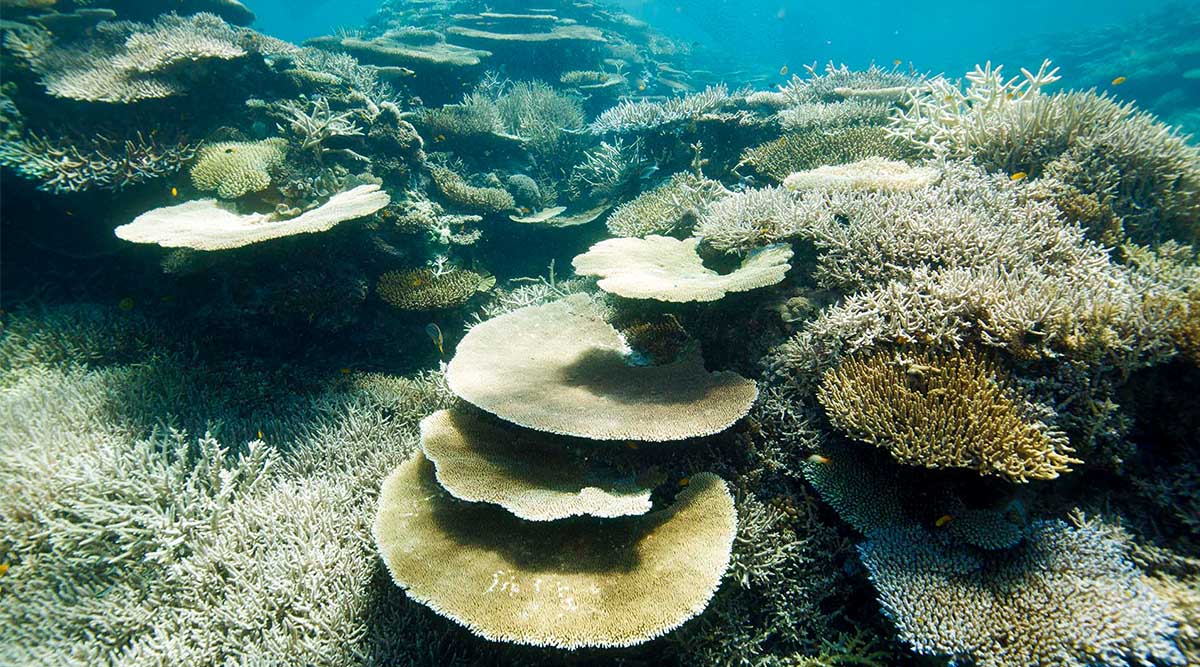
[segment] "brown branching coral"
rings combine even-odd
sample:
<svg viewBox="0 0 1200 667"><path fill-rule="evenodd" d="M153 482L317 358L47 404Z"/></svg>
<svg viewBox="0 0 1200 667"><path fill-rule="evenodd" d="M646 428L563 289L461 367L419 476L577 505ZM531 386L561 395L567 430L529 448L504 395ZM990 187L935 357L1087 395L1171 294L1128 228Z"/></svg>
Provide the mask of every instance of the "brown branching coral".
<svg viewBox="0 0 1200 667"><path fill-rule="evenodd" d="M463 269L455 269L440 273L428 267L405 271L389 271L380 277L377 291L384 301L401 310L424 311L457 307L471 298L475 293L488 291L495 283L495 277Z"/></svg>
<svg viewBox="0 0 1200 667"><path fill-rule="evenodd" d="M867 356L851 357L824 376L817 395L834 425L856 437L886 449L900 462L934 468L973 468L984 474L1001 476L1017 482L1055 478L1079 460L1070 457L1066 436L1029 417L995 362L966 348L956 353L926 352L914 354L880 352Z"/></svg>
<svg viewBox="0 0 1200 667"><path fill-rule="evenodd" d="M0 165L11 167L20 175L38 182L38 189L55 193L78 192L97 189L120 191L127 187L175 173L195 154L196 146L182 137L169 141L163 141L154 135L137 132L117 138L101 134L85 137L66 136L54 137L29 131L24 137L0 141Z"/></svg>

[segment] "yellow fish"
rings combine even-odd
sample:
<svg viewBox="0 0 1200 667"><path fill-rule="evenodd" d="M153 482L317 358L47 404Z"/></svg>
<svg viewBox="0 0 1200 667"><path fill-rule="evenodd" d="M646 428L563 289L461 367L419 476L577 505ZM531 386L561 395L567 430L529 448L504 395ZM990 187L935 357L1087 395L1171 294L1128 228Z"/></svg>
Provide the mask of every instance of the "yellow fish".
<svg viewBox="0 0 1200 667"><path fill-rule="evenodd" d="M1116 86L1122 85L1128 79L1124 76L1118 76L1112 80L1111 85Z"/></svg>
<svg viewBox="0 0 1200 667"><path fill-rule="evenodd" d="M779 73L781 76L785 76L788 74L789 70L786 64L780 68Z"/></svg>
<svg viewBox="0 0 1200 667"><path fill-rule="evenodd" d="M637 83L637 87L638 91L645 91L647 87L646 82L642 80L638 80Z"/></svg>
<svg viewBox="0 0 1200 667"><path fill-rule="evenodd" d="M898 66L902 64L902 60L898 58L893 60L893 64L894 66Z"/></svg>
<svg viewBox="0 0 1200 667"><path fill-rule="evenodd" d="M1015 173L1010 176L1010 180L1014 182L1024 180L1028 175L1025 171L1020 171Z"/></svg>
<svg viewBox="0 0 1200 667"><path fill-rule="evenodd" d="M178 196L178 192L177 188L173 186L170 191L170 193L172 197L176 197Z"/></svg>
<svg viewBox="0 0 1200 667"><path fill-rule="evenodd" d="M0 563L0 577L6 574L10 567L9 563Z"/></svg>
<svg viewBox="0 0 1200 667"><path fill-rule="evenodd" d="M347 367L343 367L339 370L342 375L346 375L350 374L351 370Z"/></svg>
<svg viewBox="0 0 1200 667"><path fill-rule="evenodd" d="M690 477L684 477L679 480L678 485L680 487L687 487L690 483Z"/></svg>
<svg viewBox="0 0 1200 667"><path fill-rule="evenodd" d="M260 430L257 431L257 436L259 440L262 440L264 436L263 432Z"/></svg>
<svg viewBox="0 0 1200 667"><path fill-rule="evenodd" d="M131 311L134 307L135 303L133 297L124 297L117 304L119 309L126 312Z"/></svg>
<svg viewBox="0 0 1200 667"><path fill-rule="evenodd" d="M953 517L947 514L940 517L935 521L935 526L939 528L943 527L953 519Z"/></svg>

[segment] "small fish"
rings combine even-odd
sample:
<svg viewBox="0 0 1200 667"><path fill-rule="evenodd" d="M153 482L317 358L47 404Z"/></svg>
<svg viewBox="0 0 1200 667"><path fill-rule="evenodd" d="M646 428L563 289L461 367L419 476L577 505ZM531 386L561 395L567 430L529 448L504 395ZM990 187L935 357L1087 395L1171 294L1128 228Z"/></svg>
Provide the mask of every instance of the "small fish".
<svg viewBox="0 0 1200 667"><path fill-rule="evenodd" d="M690 477L684 477L679 480L678 485L680 487L687 487L690 483Z"/></svg>
<svg viewBox="0 0 1200 667"><path fill-rule="evenodd" d="M262 440L264 436L263 431L259 430L257 432L257 439Z"/></svg>
<svg viewBox="0 0 1200 667"><path fill-rule="evenodd" d="M436 135L435 140L437 142L441 142L445 140L445 138L444 134L440 134Z"/></svg>
<svg viewBox="0 0 1200 667"><path fill-rule="evenodd" d="M442 332L438 326L434 323L430 323L424 328L427 334L438 349L440 355L444 356L444 342Z"/></svg>
<svg viewBox="0 0 1200 667"><path fill-rule="evenodd" d="M902 60L898 58L897 58L893 60L893 64L894 66L898 66L902 64Z"/></svg>
<svg viewBox="0 0 1200 667"><path fill-rule="evenodd" d="M0 563L0 576L6 575L10 567L9 563Z"/></svg>
<svg viewBox="0 0 1200 667"><path fill-rule="evenodd" d="M72 217L74 216L74 212L69 210L65 212L67 216Z"/></svg>
<svg viewBox="0 0 1200 667"><path fill-rule="evenodd" d="M637 90L641 92L646 90L647 88L646 82L643 80L637 80Z"/></svg>
<svg viewBox="0 0 1200 667"><path fill-rule="evenodd" d="M952 515L947 514L940 517L935 521L935 526L939 528L943 527L953 519Z"/></svg>
<svg viewBox="0 0 1200 667"><path fill-rule="evenodd" d="M351 371L350 369L346 367L342 367L341 369L340 367L340 373L343 375L349 375Z"/></svg>
<svg viewBox="0 0 1200 667"><path fill-rule="evenodd" d="M785 76L788 74L789 70L788 66L785 64L780 68L779 73L780 76Z"/></svg>
<svg viewBox="0 0 1200 667"><path fill-rule="evenodd" d="M1010 176L1010 180L1014 182L1020 181L1025 179L1028 175L1025 171L1020 171L1015 173Z"/></svg>
<svg viewBox="0 0 1200 667"><path fill-rule="evenodd" d="M818 454L813 454L808 457L808 462L825 465L831 462L831 459L825 456Z"/></svg>
<svg viewBox="0 0 1200 667"><path fill-rule="evenodd" d="M174 299L173 295L163 295L163 296L159 298L162 303L169 303L173 301Z"/></svg>
<svg viewBox="0 0 1200 667"><path fill-rule="evenodd" d="M177 197L178 196L178 192L177 188L173 186L170 191L170 195L173 197Z"/></svg>
<svg viewBox="0 0 1200 667"><path fill-rule="evenodd" d="M135 303L133 297L124 297L119 301L117 305L119 309L126 312L131 311L134 307Z"/></svg>
<svg viewBox="0 0 1200 667"><path fill-rule="evenodd" d="M1121 85L1127 81L1127 78L1124 76L1118 76L1111 81L1111 85L1117 86Z"/></svg>
<svg viewBox="0 0 1200 667"><path fill-rule="evenodd" d="M631 450L637 450L639 447L637 443L631 441L626 443L626 447Z"/></svg>

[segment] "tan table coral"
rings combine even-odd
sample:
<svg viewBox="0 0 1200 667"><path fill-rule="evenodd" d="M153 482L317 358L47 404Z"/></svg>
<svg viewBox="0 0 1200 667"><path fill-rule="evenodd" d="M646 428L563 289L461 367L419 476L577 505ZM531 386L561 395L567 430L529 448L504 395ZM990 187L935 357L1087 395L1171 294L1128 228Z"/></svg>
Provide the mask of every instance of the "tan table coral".
<svg viewBox="0 0 1200 667"><path fill-rule="evenodd" d="M745 415L758 394L755 383L731 372L708 373L697 353L669 365L638 367L627 364L628 348L617 331L600 317L586 295L575 295L549 304L523 308L476 325L460 343L445 375L450 389L465 400L508 421L540 431L599 440L671 441L719 433Z"/></svg>
<svg viewBox="0 0 1200 667"><path fill-rule="evenodd" d="M643 238L621 238L609 239L596 244L585 253L574 258L573 265L578 275L600 276L599 288L622 297L675 302L712 301L722 299L727 293L745 291L780 283L790 268L789 261L794 253L788 245L772 245L751 253L734 272L722 275L705 267L696 251L701 239L693 238L682 240L653 235Z"/></svg>
<svg viewBox="0 0 1200 667"><path fill-rule="evenodd" d="M327 231L339 223L371 214L387 205L390 199L387 193L380 190L378 185L369 184L336 194L321 206L288 220L272 221L271 216L263 214L238 214L231 206L212 199L195 200L178 205L154 209L139 216L130 223L116 228L115 235L129 242L155 244L165 247L180 247L208 251L230 249L291 235Z"/></svg>
<svg viewBox="0 0 1200 667"><path fill-rule="evenodd" d="M644 514L651 509L650 494L654 484L640 484L632 469L622 469L617 461L599 461L597 444L543 434L510 425L470 409L436 411L421 422L421 444L424 454L436 465L438 482L454 497L464 500L497 504L520 518L533 521L548 521L582 515L608 518Z"/></svg>
<svg viewBox="0 0 1200 667"><path fill-rule="evenodd" d="M722 480L708 472L694 475L669 508L643 516L591 521L526 522L493 505L458 501L437 484L433 465L420 454L395 469L383 483L374 531L376 543L393 579L415 600L490 640L564 648L632 646L666 633L705 610L728 565L737 524L733 499Z"/></svg>

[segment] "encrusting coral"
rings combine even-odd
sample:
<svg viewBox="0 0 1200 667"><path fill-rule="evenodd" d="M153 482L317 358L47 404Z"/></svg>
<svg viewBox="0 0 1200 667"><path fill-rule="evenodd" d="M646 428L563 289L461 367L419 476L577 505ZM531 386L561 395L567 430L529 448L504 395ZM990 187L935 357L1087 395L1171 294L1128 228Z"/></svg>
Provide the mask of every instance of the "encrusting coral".
<svg viewBox="0 0 1200 667"><path fill-rule="evenodd" d="M435 465L437 482L453 496L462 500L497 504L523 520L549 521L582 515L608 518L644 514L651 510L650 495L653 484L639 483L638 475L628 462L622 467L612 454L612 447L542 434L508 425L470 410L456 409L436 412L421 422L421 446L426 458ZM603 455L599 448L606 448L610 453Z"/></svg>
<svg viewBox="0 0 1200 667"><path fill-rule="evenodd" d="M605 291L625 297L672 302L718 301L729 293L747 291L780 283L791 267L789 263L793 253L790 247L783 244L762 248L750 254L738 268L727 274L719 274L704 266L697 250L701 240L697 238L679 240L668 237L652 235L644 238L618 238L601 241L573 259L573 266L578 275L599 276L598 286Z"/></svg>
<svg viewBox="0 0 1200 667"><path fill-rule="evenodd" d="M669 508L642 516L595 522L562 521L529 524L494 506L456 500L437 484L432 464L419 455L398 467L383 483L374 533L380 552L394 579L414 599L491 640L565 648L629 646L642 643L668 632L705 609L726 570L736 527L733 499L721 479L708 473L694 475Z"/></svg>
<svg viewBox="0 0 1200 667"><path fill-rule="evenodd" d="M1023 542L1011 550L981 553L950 545L919 527L878 531L858 551L879 594L884 613L894 622L901 638L918 654L942 656L983 666L1042 665L1057 667L1124 666L1130 662L1184 665L1183 656L1172 640L1178 630L1166 602L1146 583L1125 552L1125 547L1105 530L1086 525L1072 526L1062 521L1035 521Z"/></svg>
<svg viewBox="0 0 1200 667"><path fill-rule="evenodd" d="M457 307L464 303L477 293L488 291L495 283L495 277L464 269L452 269L441 273L427 268L406 271L390 271L380 276L377 288L378 296L391 305L402 310L425 311Z"/></svg>
<svg viewBox="0 0 1200 667"><path fill-rule="evenodd" d="M238 215L230 206L211 199L195 200L182 204L155 209L142 214L129 223L116 228L115 235L129 242L156 244L164 247L214 251L236 248L273 239L299 234L324 232L344 221L363 217L385 207L390 201L388 194L375 185L360 185L350 190L336 194L319 207L288 220L274 221L270 215L258 214Z"/></svg>
<svg viewBox="0 0 1200 667"><path fill-rule="evenodd" d="M915 354L881 352L847 359L823 377L818 397L834 425L856 437L888 450L898 461L919 466L971 468L988 475L998 475L1017 482L1058 477L1079 460L1071 458L1065 435L1028 416L1030 411L990 359L967 348L952 354L928 351Z"/></svg>
<svg viewBox="0 0 1200 667"><path fill-rule="evenodd" d="M758 393L755 383L729 371L708 373L697 354L664 366L636 367L627 362L628 349L616 330L599 316L587 296L574 295L553 303L523 308L477 324L459 344L446 372L448 386L461 398L512 423L545 432L599 440L673 441L721 432L746 414Z"/></svg>
<svg viewBox="0 0 1200 667"><path fill-rule="evenodd" d="M220 142L203 146L198 152L189 173L193 186L201 192L216 192L221 199L233 199L268 188L272 181L272 171L278 169L286 158L288 146L284 139L272 138L256 142Z"/></svg>

